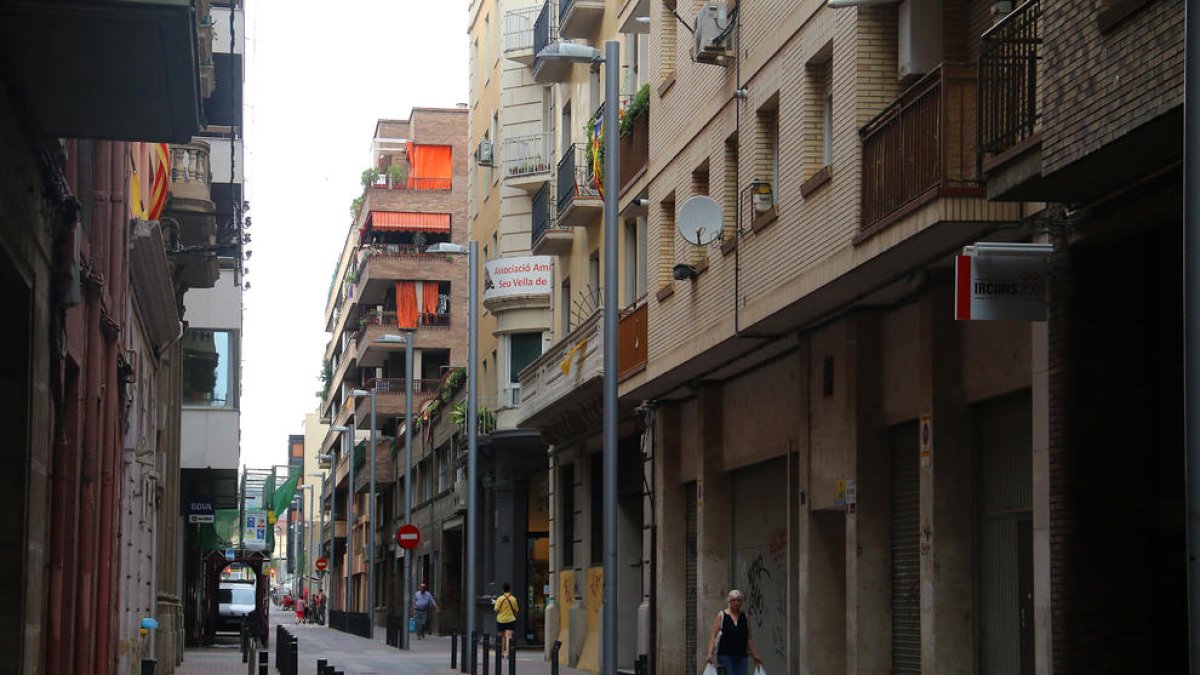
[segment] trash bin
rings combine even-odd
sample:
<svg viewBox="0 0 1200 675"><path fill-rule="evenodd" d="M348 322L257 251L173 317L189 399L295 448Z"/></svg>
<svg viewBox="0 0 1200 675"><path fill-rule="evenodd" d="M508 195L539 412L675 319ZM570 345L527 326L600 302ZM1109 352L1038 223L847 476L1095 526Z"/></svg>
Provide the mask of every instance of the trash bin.
<svg viewBox="0 0 1200 675"><path fill-rule="evenodd" d="M141 675L154 675L156 667L156 659L152 658L143 658L141 661Z"/></svg>

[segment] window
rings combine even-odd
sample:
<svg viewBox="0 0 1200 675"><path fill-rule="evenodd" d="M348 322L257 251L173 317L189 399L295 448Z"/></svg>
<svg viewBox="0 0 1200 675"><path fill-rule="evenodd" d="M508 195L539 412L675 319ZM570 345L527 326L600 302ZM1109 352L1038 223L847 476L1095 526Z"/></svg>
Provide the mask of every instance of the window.
<svg viewBox="0 0 1200 675"><path fill-rule="evenodd" d="M636 294L639 298L647 293L647 222L644 217L640 217L636 220L637 236L636 248L637 266L637 287Z"/></svg>
<svg viewBox="0 0 1200 675"><path fill-rule="evenodd" d="M663 2L661 6L661 14L656 26L661 27L659 62L660 83L666 83L674 77L676 66L676 18L668 3Z"/></svg>
<svg viewBox="0 0 1200 675"><path fill-rule="evenodd" d="M590 464L590 488L589 492L590 514L589 524L590 528L590 562L594 565L599 565L603 563L603 474L602 455L598 453L592 456Z"/></svg>
<svg viewBox="0 0 1200 675"><path fill-rule="evenodd" d="M569 279L564 279L561 284L559 301L560 309L560 339L570 333L571 321L571 284Z"/></svg>
<svg viewBox="0 0 1200 675"><path fill-rule="evenodd" d="M564 569L574 567L575 518L575 489L574 464L566 464L560 468L560 479L561 509L560 513L562 538L561 543L561 564Z"/></svg>
<svg viewBox="0 0 1200 675"><path fill-rule="evenodd" d="M183 355L182 376L182 404L188 406L201 406L221 408L237 408L237 383L239 371L235 334L231 331L196 329L189 328L185 335L182 348Z"/></svg>
<svg viewBox="0 0 1200 675"><path fill-rule="evenodd" d="M451 464L449 460L449 450L448 446L444 446L438 449L436 453L438 469L438 493L442 492L451 488L451 481L450 472Z"/></svg>
<svg viewBox="0 0 1200 675"><path fill-rule="evenodd" d="M832 44L827 44L806 64L805 81L805 97L803 133L804 137L803 180L808 180L832 164L833 154L833 108L832 85Z"/></svg>
<svg viewBox="0 0 1200 675"><path fill-rule="evenodd" d="M561 113L562 123L560 129L560 140L561 156L565 156L570 151L572 142L572 106L570 100L564 103Z"/></svg>
<svg viewBox="0 0 1200 675"><path fill-rule="evenodd" d="M774 204L778 205L780 188L779 177L779 117L778 98L776 97L757 112L756 154L755 179L769 182L772 189L772 199Z"/></svg>
<svg viewBox="0 0 1200 675"><path fill-rule="evenodd" d="M639 295L638 290L639 250L638 225L637 220L627 220L624 227L624 260L625 275L622 292L623 304L628 306L633 304Z"/></svg>
<svg viewBox="0 0 1200 675"><path fill-rule="evenodd" d="M519 405L521 401L520 394L519 373L541 355L542 341L542 336L540 332L528 332L526 333L514 333L509 336L509 364L510 372L508 389L511 393L507 403L511 405Z"/></svg>
<svg viewBox="0 0 1200 675"><path fill-rule="evenodd" d="M722 211L723 219L722 240L731 240L736 238L738 193L738 141L736 133L726 139L724 145Z"/></svg>
<svg viewBox="0 0 1200 675"><path fill-rule="evenodd" d="M588 292L590 303L589 311L593 311L601 307L602 297L600 271L600 263L598 250L594 250L589 257L588 264L589 283L588 288Z"/></svg>
<svg viewBox="0 0 1200 675"><path fill-rule="evenodd" d="M675 204L674 195L660 203L660 226L658 230L659 237L658 244L658 283L660 287L666 287L672 285L675 250Z"/></svg>

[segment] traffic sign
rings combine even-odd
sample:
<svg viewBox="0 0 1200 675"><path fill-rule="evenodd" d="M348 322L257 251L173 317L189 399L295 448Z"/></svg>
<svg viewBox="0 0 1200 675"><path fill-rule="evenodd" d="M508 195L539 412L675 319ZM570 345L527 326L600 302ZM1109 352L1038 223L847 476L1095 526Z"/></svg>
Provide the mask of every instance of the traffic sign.
<svg viewBox="0 0 1200 675"><path fill-rule="evenodd" d="M317 571L323 572L327 569L328 563L327 559L324 557L320 557L315 561L314 565Z"/></svg>
<svg viewBox="0 0 1200 675"><path fill-rule="evenodd" d="M407 549L414 549L420 544L420 534L419 530L415 525L405 524L398 529L396 537L398 545L402 548Z"/></svg>

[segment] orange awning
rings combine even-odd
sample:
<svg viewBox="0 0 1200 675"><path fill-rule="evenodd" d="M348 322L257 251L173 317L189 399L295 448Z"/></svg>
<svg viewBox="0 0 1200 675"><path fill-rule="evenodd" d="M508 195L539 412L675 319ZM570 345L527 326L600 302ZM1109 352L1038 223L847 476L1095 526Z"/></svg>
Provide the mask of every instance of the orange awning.
<svg viewBox="0 0 1200 675"><path fill-rule="evenodd" d="M451 229L451 215L446 213L371 211L369 219L370 226L377 230L433 232L449 233Z"/></svg>

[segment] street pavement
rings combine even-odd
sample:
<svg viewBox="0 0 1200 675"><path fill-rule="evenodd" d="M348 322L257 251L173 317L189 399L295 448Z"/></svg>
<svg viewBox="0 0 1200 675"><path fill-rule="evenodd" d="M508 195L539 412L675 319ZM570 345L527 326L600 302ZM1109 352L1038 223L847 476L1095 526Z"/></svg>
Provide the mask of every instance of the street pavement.
<svg viewBox="0 0 1200 675"><path fill-rule="evenodd" d="M419 640L412 636L411 650L400 650L386 645L386 630L377 627L375 639L363 638L313 624L298 625L294 623L294 614L274 607L271 616L271 636L273 642L277 625L283 625L299 642L299 675L316 675L316 660L323 659L347 675L377 675L392 674L415 675L449 675L460 671L450 669L451 637L432 636ZM216 646L186 650L183 665L175 671L177 675L231 675L247 673L247 664L242 664L236 636L221 635ZM549 675L551 670L541 650L517 650L516 672L520 675ZM276 675L274 642L270 646L270 673ZM560 675L585 675L585 671L561 667ZM479 675L491 675L494 671L494 650L488 674L483 673L481 655ZM507 662L502 672L508 673Z"/></svg>

